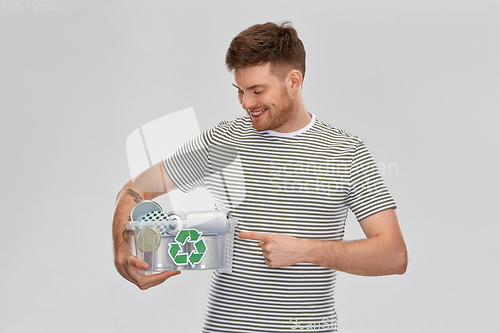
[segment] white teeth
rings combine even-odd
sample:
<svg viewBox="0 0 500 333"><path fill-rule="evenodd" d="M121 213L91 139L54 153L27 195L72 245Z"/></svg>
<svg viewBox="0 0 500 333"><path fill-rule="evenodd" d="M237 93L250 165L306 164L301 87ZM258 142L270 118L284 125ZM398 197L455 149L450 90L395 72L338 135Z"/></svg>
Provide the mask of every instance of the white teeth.
<svg viewBox="0 0 500 333"><path fill-rule="evenodd" d="M259 110L261 111L254 112L250 111L250 113L254 116L256 116L264 112L266 110Z"/></svg>

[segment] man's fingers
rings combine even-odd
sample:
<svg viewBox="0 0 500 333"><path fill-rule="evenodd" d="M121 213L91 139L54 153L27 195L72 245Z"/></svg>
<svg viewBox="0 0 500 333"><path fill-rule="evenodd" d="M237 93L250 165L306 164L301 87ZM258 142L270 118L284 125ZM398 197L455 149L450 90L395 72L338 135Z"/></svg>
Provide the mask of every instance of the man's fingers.
<svg viewBox="0 0 500 333"><path fill-rule="evenodd" d="M167 271L147 276L142 276L137 273L139 269L143 270L148 268L148 264L144 261L134 256L130 256L128 259L127 272L129 276L129 280L138 286L141 290L145 290L162 283L169 278L173 276L177 275L181 273L180 271Z"/></svg>
<svg viewBox="0 0 500 333"><path fill-rule="evenodd" d="M180 271L166 271L164 272L152 275L151 277L156 277L157 281L161 281L160 283L173 276L179 275L182 272Z"/></svg>
<svg viewBox="0 0 500 333"><path fill-rule="evenodd" d="M141 290L145 290L158 285L162 283L169 278L173 276L177 275L181 273L180 271L166 271L161 273L155 274L148 276L139 276L137 280L137 285Z"/></svg>
<svg viewBox="0 0 500 333"><path fill-rule="evenodd" d="M261 241L261 242L265 242L269 239L270 235L271 234L266 233L252 232L240 232L238 235L239 238L246 239Z"/></svg>
<svg viewBox="0 0 500 333"><path fill-rule="evenodd" d="M141 260L134 256L130 256L128 259L130 265L138 269L142 269L143 270L148 268L148 264L145 261Z"/></svg>

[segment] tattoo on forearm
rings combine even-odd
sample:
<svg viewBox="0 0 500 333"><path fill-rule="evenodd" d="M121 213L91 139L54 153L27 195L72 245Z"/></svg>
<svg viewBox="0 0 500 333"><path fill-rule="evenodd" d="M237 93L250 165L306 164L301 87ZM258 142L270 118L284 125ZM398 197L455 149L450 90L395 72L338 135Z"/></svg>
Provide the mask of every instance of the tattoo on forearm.
<svg viewBox="0 0 500 333"><path fill-rule="evenodd" d="M143 201L144 200L142 196L135 191L131 189L127 189L126 192L129 196L131 196L136 204ZM131 248L130 237L131 237L130 232L130 230L126 229L122 231L122 237L129 247L130 248ZM131 217L129 215L128 220L129 221L131 221Z"/></svg>
<svg viewBox="0 0 500 333"><path fill-rule="evenodd" d="M122 233L122 237L125 241L129 247L130 248L131 248L130 239L130 230L125 229Z"/></svg>
<svg viewBox="0 0 500 333"><path fill-rule="evenodd" d="M136 192L130 189L127 189L127 194L131 196L134 199L135 203L139 203L139 202L143 201L143 199L141 195L140 195Z"/></svg>

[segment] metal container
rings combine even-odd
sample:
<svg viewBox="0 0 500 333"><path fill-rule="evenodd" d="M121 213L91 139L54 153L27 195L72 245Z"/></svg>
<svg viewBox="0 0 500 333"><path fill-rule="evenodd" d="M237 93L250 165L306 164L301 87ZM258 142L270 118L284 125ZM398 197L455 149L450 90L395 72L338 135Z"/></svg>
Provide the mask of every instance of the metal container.
<svg viewBox="0 0 500 333"><path fill-rule="evenodd" d="M130 218L131 216L131 221L140 221L147 214L153 211L162 211L162 210L161 206L157 203L153 201L147 200L145 200L138 203L132 208Z"/></svg>
<svg viewBox="0 0 500 333"><path fill-rule="evenodd" d="M160 246L161 240L159 231L155 227L147 226L138 232L135 241L136 245L141 252L149 253L154 252Z"/></svg>

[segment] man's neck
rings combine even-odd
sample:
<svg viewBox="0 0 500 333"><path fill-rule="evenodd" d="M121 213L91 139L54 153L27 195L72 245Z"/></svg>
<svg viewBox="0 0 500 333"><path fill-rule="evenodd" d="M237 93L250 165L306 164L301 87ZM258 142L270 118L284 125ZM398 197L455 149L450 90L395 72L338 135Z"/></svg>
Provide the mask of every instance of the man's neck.
<svg viewBox="0 0 500 333"><path fill-rule="evenodd" d="M303 104L301 104L299 109L294 111L293 113L286 123L282 124L279 128L272 130L276 132L287 133L292 133L300 130L309 125L312 118L312 116L307 110Z"/></svg>

